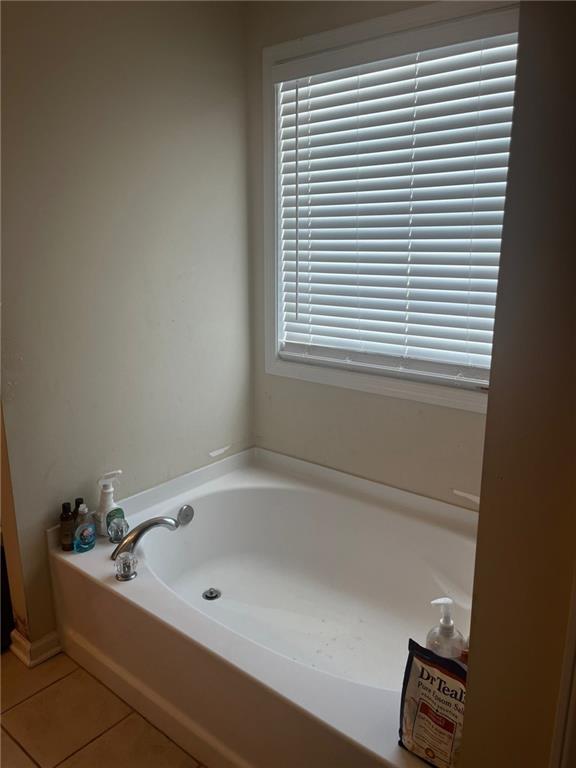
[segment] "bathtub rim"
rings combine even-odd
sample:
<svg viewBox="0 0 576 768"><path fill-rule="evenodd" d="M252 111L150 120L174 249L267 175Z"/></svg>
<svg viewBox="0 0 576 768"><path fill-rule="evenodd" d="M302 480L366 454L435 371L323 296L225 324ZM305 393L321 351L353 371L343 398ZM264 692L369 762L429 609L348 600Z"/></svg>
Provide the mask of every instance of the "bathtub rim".
<svg viewBox="0 0 576 768"><path fill-rule="evenodd" d="M153 515L170 500L179 497L200 486L218 479L234 471L255 466L288 475L294 479L311 482L316 488L333 492L341 492L368 503L387 504L393 505L394 510L418 519L426 519L475 540L478 520L478 506L468 506L448 502L351 474L330 467L259 447L252 447L116 501L124 510L126 517L133 517L147 510ZM58 523L46 530L49 547L57 546Z"/></svg>

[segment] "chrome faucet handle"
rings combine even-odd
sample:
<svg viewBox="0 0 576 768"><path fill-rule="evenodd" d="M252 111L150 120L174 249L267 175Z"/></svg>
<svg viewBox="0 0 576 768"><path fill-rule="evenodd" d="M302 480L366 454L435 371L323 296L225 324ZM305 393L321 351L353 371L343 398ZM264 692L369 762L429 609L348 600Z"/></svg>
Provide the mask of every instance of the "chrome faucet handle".
<svg viewBox="0 0 576 768"><path fill-rule="evenodd" d="M115 518L110 523L108 527L108 537L110 542L116 544L120 543L129 531L129 523L123 518Z"/></svg>
<svg viewBox="0 0 576 768"><path fill-rule="evenodd" d="M122 552L116 560L116 579L119 581L128 581L134 579L137 575L136 567L138 563L138 561L132 552Z"/></svg>
<svg viewBox="0 0 576 768"><path fill-rule="evenodd" d="M143 522L130 531L121 541L114 550L111 555L111 559L114 560L124 552L128 552L132 553L142 537L153 528L158 527L164 527L174 531L181 526L189 524L192 520L194 516L194 509L189 505L185 505L180 508L176 519L171 517L156 517Z"/></svg>

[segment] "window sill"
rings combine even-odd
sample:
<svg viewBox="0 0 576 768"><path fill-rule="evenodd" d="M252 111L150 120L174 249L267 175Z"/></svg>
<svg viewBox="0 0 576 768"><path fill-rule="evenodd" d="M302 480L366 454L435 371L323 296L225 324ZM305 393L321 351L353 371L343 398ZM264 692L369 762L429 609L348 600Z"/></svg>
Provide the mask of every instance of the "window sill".
<svg viewBox="0 0 576 768"><path fill-rule="evenodd" d="M337 369L332 367L287 361L276 357L268 360L265 373L315 383L377 394L385 396L485 414L487 405L487 393L453 386L427 383L389 376Z"/></svg>

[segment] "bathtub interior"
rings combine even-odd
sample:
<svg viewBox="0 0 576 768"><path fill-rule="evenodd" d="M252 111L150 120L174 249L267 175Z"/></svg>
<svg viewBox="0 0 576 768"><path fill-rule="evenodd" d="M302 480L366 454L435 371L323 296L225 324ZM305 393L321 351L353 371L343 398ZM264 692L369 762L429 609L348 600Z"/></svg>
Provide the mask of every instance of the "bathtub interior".
<svg viewBox="0 0 576 768"><path fill-rule="evenodd" d="M428 629L437 622L437 611L429 604L431 599L447 594L456 599L455 621L465 634L469 628L474 556L474 535L470 532L386 503L365 500L255 466L229 475L221 488L218 483L199 488L190 500L196 511L194 522L174 535L161 531L145 538L140 555L147 568L181 600L233 632L309 668L367 686L400 691L409 637L423 643ZM222 592L222 597L207 602L201 595L212 586Z"/></svg>

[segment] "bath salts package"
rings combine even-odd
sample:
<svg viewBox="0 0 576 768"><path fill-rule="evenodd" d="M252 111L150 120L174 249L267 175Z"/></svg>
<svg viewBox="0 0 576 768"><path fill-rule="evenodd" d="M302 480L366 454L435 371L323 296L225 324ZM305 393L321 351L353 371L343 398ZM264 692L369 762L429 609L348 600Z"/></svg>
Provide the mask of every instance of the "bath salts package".
<svg viewBox="0 0 576 768"><path fill-rule="evenodd" d="M400 745L437 768L453 768L457 766L462 734L466 688L466 666L454 660L444 658L410 640L408 660L404 677L400 718Z"/></svg>

